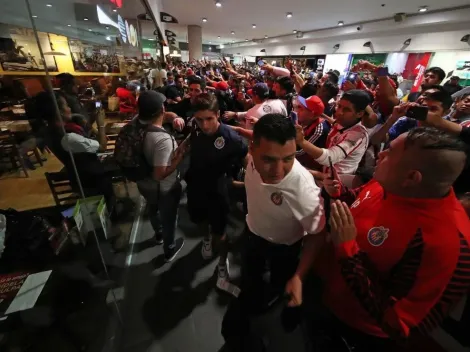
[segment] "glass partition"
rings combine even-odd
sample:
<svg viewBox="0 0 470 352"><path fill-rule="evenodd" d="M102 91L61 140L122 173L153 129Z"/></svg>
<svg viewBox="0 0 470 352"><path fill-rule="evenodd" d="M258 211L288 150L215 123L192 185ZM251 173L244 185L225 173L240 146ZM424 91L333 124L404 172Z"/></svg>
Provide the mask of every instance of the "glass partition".
<svg viewBox="0 0 470 352"><path fill-rule="evenodd" d="M125 298L124 277L135 215L142 206L136 184L126 181L114 159L113 152L119 131L135 113L139 92L147 86L148 60L153 60L158 50L154 37L155 25L145 15L146 9L140 0L117 1L99 0L0 0L0 166L0 351L65 351L100 350L112 347L115 335L123 324L121 305ZM127 97L118 97L118 88L125 88ZM143 36L147 38L146 53L143 57Z"/></svg>

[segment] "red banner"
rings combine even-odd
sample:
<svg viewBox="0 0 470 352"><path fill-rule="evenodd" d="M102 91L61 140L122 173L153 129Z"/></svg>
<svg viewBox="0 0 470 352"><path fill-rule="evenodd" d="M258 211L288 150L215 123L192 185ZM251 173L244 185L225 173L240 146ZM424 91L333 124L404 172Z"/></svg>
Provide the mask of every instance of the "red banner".
<svg viewBox="0 0 470 352"><path fill-rule="evenodd" d="M432 54L430 51L425 53L413 53L409 54L407 62L405 66L405 69L403 73L403 78L407 80L415 80L411 89L411 92L419 91L426 69Z"/></svg>

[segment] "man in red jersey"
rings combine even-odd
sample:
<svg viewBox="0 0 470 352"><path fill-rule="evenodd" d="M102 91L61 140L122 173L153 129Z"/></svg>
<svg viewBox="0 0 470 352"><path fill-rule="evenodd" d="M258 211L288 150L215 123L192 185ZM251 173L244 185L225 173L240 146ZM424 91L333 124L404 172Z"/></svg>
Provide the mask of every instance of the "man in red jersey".
<svg viewBox="0 0 470 352"><path fill-rule="evenodd" d="M414 332L427 333L441 323L452 307L470 289L470 224L466 213L454 194L452 185L464 167L466 161L465 146L462 141L444 132L429 128L417 128L393 141L389 149L380 153L373 181L353 191L340 186L338 180L325 180L325 188L331 196L341 190L340 199L332 203L330 244L313 267L324 283L323 304L334 316L336 328L359 351L395 351Z"/></svg>

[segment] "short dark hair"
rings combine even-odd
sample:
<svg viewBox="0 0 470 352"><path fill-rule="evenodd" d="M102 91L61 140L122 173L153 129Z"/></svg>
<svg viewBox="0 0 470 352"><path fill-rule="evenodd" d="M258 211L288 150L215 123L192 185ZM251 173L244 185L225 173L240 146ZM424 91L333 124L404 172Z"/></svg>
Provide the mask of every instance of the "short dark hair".
<svg viewBox="0 0 470 352"><path fill-rule="evenodd" d="M362 90L354 89L356 90L351 90L344 93L341 98L342 99L346 100L353 104L354 107L357 113L358 112L365 110L367 106L371 103L371 100L369 94Z"/></svg>
<svg viewBox="0 0 470 352"><path fill-rule="evenodd" d="M316 95L317 91L317 84L307 83L300 89L299 94L300 96L304 98L308 98L314 95Z"/></svg>
<svg viewBox="0 0 470 352"><path fill-rule="evenodd" d="M56 76L59 84L60 89L61 88L73 85L75 82L75 78L72 74L68 73L62 73Z"/></svg>
<svg viewBox="0 0 470 352"><path fill-rule="evenodd" d="M323 87L327 92L330 99L335 97L337 96L339 92L339 88L338 85L329 80L328 80L323 83Z"/></svg>
<svg viewBox="0 0 470 352"><path fill-rule="evenodd" d="M432 73L437 75L440 81L444 80L444 79L446 75L445 71L443 70L439 67L432 67L425 71L425 74L432 72Z"/></svg>
<svg viewBox="0 0 470 352"><path fill-rule="evenodd" d="M447 110L452 106L453 102L452 96L446 91L444 90L440 90L435 92L427 94L425 100L430 100L434 101L441 102L442 106L444 110Z"/></svg>
<svg viewBox="0 0 470 352"><path fill-rule="evenodd" d="M167 67L167 64L164 62L161 63L161 68L164 69L168 68Z"/></svg>
<svg viewBox="0 0 470 352"><path fill-rule="evenodd" d="M192 105L192 110L196 112L197 111L201 111L208 110L217 113L219 110L219 106L217 98L215 95L207 93L202 93L196 97L193 104Z"/></svg>
<svg viewBox="0 0 470 352"><path fill-rule="evenodd" d="M204 80L197 76L192 76L188 77L188 87L193 84L199 84L202 90L205 90L206 88L206 84L205 80Z"/></svg>
<svg viewBox="0 0 470 352"><path fill-rule="evenodd" d="M224 80L227 81L230 79L230 75L227 71L223 71L221 74Z"/></svg>
<svg viewBox="0 0 470 352"><path fill-rule="evenodd" d="M169 76L174 76L174 73L171 71L170 70L167 74L167 78Z"/></svg>
<svg viewBox="0 0 470 352"><path fill-rule="evenodd" d="M285 77L280 77L277 79L277 83L281 86L281 88L285 90L288 94L293 92L294 88L294 84L291 78L289 77L283 76Z"/></svg>
<svg viewBox="0 0 470 352"><path fill-rule="evenodd" d="M179 80L177 79L183 78L183 79L185 78L181 75L179 74L176 74L174 78L176 82L177 81Z"/></svg>
<svg viewBox="0 0 470 352"><path fill-rule="evenodd" d="M429 127L418 127L409 131L405 141L405 149L413 145L417 146L421 149L448 150L467 152L468 151L468 147L458 136L454 136L444 131Z"/></svg>
<svg viewBox="0 0 470 352"><path fill-rule="evenodd" d="M258 144L261 138L283 145L288 141L296 138L296 130L292 122L282 114L266 114L260 118L254 126L253 133L253 141Z"/></svg>
<svg viewBox="0 0 470 352"><path fill-rule="evenodd" d="M335 84L338 84L339 80L339 78L337 74L335 72L331 71L326 73L328 77L328 80Z"/></svg>

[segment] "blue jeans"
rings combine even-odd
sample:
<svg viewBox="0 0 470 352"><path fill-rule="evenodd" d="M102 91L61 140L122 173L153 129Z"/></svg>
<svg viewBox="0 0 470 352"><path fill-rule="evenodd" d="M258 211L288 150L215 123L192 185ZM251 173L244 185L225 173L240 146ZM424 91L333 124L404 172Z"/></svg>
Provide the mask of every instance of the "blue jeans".
<svg viewBox="0 0 470 352"><path fill-rule="evenodd" d="M148 206L148 211L149 219L153 228L156 233L162 233L164 244L164 252L169 253L174 248L175 242L175 231L177 222L179 202L181 197L182 189L180 182L178 181L168 192L162 192L158 189L153 190L145 189L139 186L139 190L143 197L147 200Z"/></svg>

